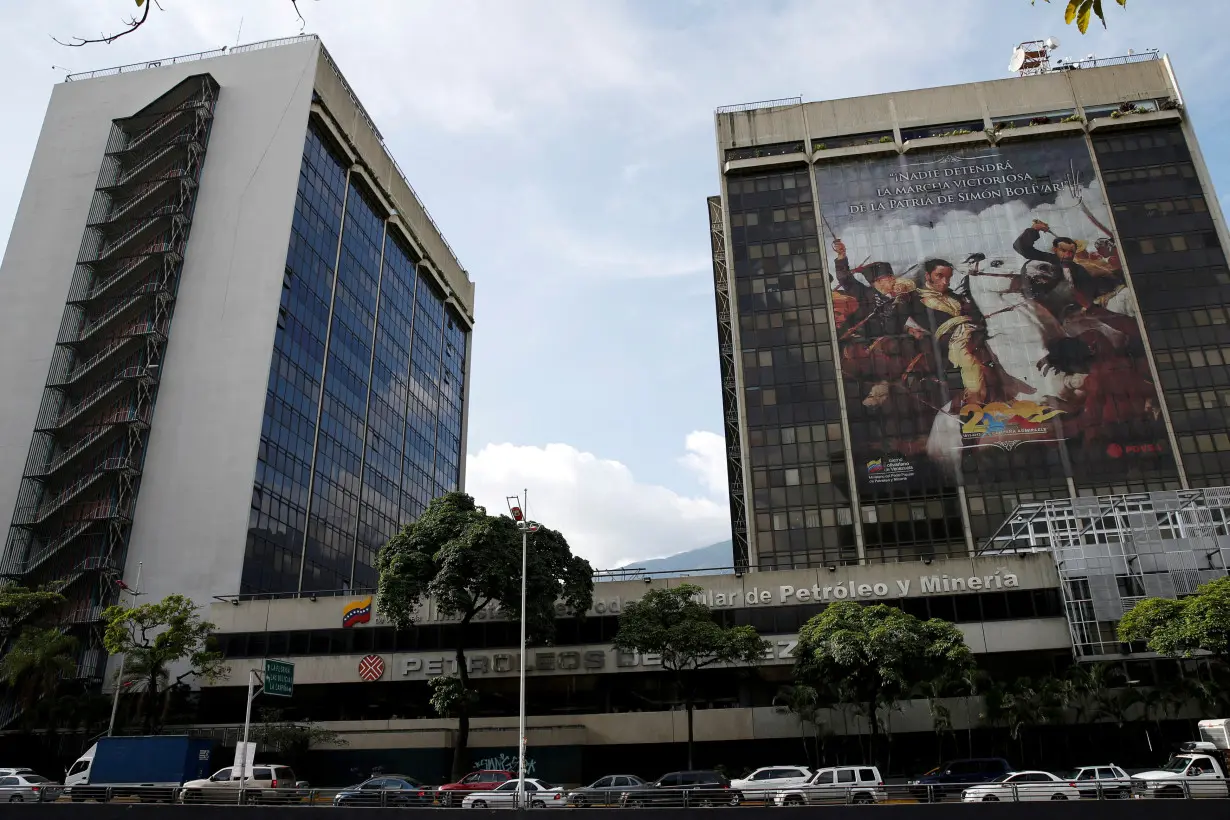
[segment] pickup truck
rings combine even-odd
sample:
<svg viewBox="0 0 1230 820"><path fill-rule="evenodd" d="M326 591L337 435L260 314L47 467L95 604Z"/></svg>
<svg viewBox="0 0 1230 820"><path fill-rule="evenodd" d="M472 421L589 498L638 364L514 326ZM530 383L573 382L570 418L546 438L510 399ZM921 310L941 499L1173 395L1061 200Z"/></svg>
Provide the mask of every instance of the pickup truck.
<svg viewBox="0 0 1230 820"><path fill-rule="evenodd" d="M1158 769L1132 774L1135 796L1147 798L1225 798L1230 797L1230 719L1200 721L1198 727L1202 740L1182 743L1178 752L1163 766Z"/></svg>
<svg viewBox="0 0 1230 820"><path fill-rule="evenodd" d="M151 802L172 802L178 789L184 782L208 777L212 771L213 740L179 735L102 737L67 770L64 782L66 795L75 802L129 796Z"/></svg>

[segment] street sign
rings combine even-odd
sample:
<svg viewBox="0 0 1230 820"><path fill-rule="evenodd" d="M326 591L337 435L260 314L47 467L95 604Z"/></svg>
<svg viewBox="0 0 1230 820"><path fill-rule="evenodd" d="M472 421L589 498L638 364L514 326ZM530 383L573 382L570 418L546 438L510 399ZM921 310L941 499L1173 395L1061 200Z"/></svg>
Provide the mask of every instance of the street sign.
<svg viewBox="0 0 1230 820"><path fill-rule="evenodd" d="M264 669L263 693L271 695L292 697L294 673L294 664L289 662L266 659Z"/></svg>

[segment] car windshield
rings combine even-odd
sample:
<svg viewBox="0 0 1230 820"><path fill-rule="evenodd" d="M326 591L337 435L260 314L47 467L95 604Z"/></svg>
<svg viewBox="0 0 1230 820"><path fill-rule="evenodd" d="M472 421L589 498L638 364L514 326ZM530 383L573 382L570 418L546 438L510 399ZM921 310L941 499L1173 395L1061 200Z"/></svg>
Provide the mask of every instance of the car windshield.
<svg viewBox="0 0 1230 820"><path fill-rule="evenodd" d="M44 783L51 782L46 778L41 776L35 775L23 775L26 781L30 783Z"/></svg>
<svg viewBox="0 0 1230 820"><path fill-rule="evenodd" d="M992 779L993 780L988 781L993 783L1000 782L1004 782L1008 780L1008 778L1012 776L1011 774L1004 774Z"/></svg>
<svg viewBox="0 0 1230 820"><path fill-rule="evenodd" d="M1082 770L1076 769L1072 769L1070 770L1065 770L1057 772L1057 774L1061 779L1070 781L1077 779Z"/></svg>
<svg viewBox="0 0 1230 820"><path fill-rule="evenodd" d="M1172 757L1162 769L1164 771L1174 772L1179 773L1185 771L1191 760L1187 758Z"/></svg>

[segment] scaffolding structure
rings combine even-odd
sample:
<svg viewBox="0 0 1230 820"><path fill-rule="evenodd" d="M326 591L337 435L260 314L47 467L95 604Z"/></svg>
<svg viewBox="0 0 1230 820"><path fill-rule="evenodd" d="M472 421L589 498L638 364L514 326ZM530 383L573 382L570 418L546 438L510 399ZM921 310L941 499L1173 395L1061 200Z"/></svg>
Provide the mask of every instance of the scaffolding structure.
<svg viewBox="0 0 1230 820"><path fill-rule="evenodd" d="M1045 551L1053 554L1059 574L1065 610L1077 661L1093 661L1135 654L1132 648L1117 639L1117 624L1124 613L1146 597L1176 598L1195 593L1199 584L1230 575L1230 487L1060 499L1021 504L980 548L980 555Z"/></svg>
<svg viewBox="0 0 1230 820"><path fill-rule="evenodd" d="M101 612L118 598L132 520L180 275L219 86L207 73L185 79L135 115L113 122L80 248L0 568L0 574L23 586L56 590L68 599L53 619L81 641L75 679L96 683L102 678L106 657L101 638ZM0 719L8 723L16 715L10 704Z"/></svg>
<svg viewBox="0 0 1230 820"><path fill-rule="evenodd" d="M707 201L709 210L720 358L720 373L722 388L724 430L726 445L734 562L737 571L746 571L749 563L749 552L745 488L742 462L735 352L732 323L730 275L726 255L726 234L721 197L709 197Z"/></svg>

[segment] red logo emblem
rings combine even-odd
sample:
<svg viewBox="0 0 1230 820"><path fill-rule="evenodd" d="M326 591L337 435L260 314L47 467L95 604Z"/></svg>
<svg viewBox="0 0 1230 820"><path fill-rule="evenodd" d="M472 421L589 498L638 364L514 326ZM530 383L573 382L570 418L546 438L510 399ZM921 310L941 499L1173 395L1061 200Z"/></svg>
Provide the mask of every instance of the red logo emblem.
<svg viewBox="0 0 1230 820"><path fill-rule="evenodd" d="M1111 443L1107 448L1107 455L1113 458L1120 458L1123 454L1123 447L1117 443Z"/></svg>
<svg viewBox="0 0 1230 820"><path fill-rule="evenodd" d="M379 680L383 676L385 669L385 663L381 657L373 654L365 657L361 660L358 667L359 676L363 681L372 682Z"/></svg>

